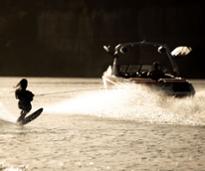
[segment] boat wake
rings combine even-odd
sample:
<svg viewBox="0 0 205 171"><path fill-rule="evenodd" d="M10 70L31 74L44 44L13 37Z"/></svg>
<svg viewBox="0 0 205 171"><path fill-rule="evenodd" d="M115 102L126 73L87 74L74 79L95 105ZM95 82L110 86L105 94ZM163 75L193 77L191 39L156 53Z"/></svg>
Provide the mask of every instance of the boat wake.
<svg viewBox="0 0 205 171"><path fill-rule="evenodd" d="M162 123L172 124L189 125L205 125L205 90L200 91L196 92L195 97L178 98L167 96L160 90L154 90L146 86L128 83L126 84L118 85L111 89L94 90L88 92L80 93L71 98L58 103L47 107L46 110L47 113L65 114L72 115L88 115L100 117L105 118L113 118L123 120L133 120L141 122Z"/></svg>
<svg viewBox="0 0 205 171"><path fill-rule="evenodd" d="M3 106L1 102L0 105L0 123L16 123L16 117L9 112L4 106L4 104Z"/></svg>

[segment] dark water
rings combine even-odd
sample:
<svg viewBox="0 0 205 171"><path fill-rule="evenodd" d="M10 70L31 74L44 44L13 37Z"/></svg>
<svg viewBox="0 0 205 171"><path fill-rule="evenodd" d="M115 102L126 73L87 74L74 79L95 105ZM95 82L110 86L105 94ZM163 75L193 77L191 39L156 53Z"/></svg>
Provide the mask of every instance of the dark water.
<svg viewBox="0 0 205 171"><path fill-rule="evenodd" d="M157 92L141 86L131 85L121 85L111 90L103 90L100 79L63 79L29 78L29 89L33 91L36 95L33 104L33 110L44 106L44 112L38 119L23 127L18 126L14 124L18 114L17 102L14 97L14 89L11 87L18 82L19 78L1 78L0 95L0 170L18 171L23 170L40 170L44 171L51 170L90 170L133 170L146 171L150 170L163 171L179 171L184 170L197 171L204 170L205 152L205 121L204 102L205 96L204 85L204 81L197 80L197 81L192 80L197 90L196 96L192 98L177 99L164 96L161 92Z"/></svg>

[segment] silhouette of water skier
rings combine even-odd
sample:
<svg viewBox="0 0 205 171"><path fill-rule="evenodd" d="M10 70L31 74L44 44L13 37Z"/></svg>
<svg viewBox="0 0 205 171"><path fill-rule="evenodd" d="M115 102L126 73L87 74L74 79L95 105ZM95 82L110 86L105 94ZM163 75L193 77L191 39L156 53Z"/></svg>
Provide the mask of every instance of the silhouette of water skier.
<svg viewBox="0 0 205 171"><path fill-rule="evenodd" d="M16 92L15 90L15 95L16 99L18 99L19 100L18 105L19 109L21 109L20 116L17 120L17 122L22 122L24 119L27 113L28 114L32 108L31 102L33 99L34 95L31 91L27 90L26 89L28 85L28 81L26 79L22 79L17 85L16 88L17 86Z"/></svg>

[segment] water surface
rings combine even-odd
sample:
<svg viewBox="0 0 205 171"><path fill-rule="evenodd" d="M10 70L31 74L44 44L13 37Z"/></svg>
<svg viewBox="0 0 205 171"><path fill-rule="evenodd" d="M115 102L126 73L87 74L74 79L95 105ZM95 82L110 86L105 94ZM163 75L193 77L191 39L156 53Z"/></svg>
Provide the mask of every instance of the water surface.
<svg viewBox="0 0 205 171"><path fill-rule="evenodd" d="M31 78L28 78L29 82L29 88L36 95L33 102L33 111L40 107L44 107L44 113L34 121L23 127L14 124L19 112L16 99L14 97L14 86L21 78L0 78L1 82L0 91L0 170L16 170L40 171L60 170L64 171L73 170L117 170L162 171L179 171L184 170L189 171L200 171L204 170L205 152L205 117L204 106L205 98L204 81L196 80L192 80L197 90L196 96L183 99L178 99L167 97L161 92L151 90L147 87L132 85L133 84L120 85L110 90L104 90L100 79Z"/></svg>

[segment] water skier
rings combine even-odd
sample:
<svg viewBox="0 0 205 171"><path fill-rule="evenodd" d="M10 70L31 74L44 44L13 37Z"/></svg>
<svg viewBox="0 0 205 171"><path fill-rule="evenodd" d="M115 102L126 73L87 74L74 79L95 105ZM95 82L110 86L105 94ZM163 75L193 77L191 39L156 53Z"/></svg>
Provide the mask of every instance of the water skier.
<svg viewBox="0 0 205 171"><path fill-rule="evenodd" d="M18 105L19 109L21 109L20 116L17 120L17 122L22 122L24 119L27 113L29 113L32 108L31 102L33 99L34 95L31 91L27 90L26 89L28 85L28 81L26 79L22 79L17 85L16 88L17 86L16 92L15 90L15 95L16 99L18 99L19 100Z"/></svg>

